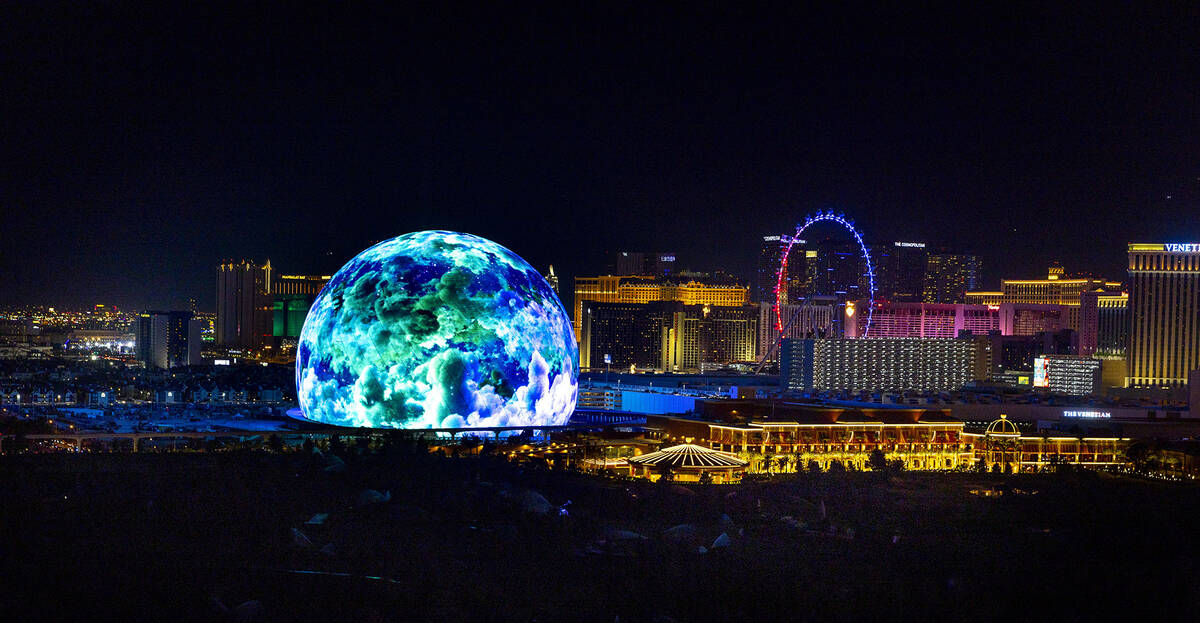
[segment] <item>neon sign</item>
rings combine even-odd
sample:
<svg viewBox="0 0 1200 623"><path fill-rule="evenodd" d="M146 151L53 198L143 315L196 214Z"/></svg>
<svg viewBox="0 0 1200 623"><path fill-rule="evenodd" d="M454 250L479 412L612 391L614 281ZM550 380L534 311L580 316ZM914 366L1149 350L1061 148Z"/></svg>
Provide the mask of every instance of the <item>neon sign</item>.
<svg viewBox="0 0 1200 623"><path fill-rule="evenodd" d="M1190 243L1184 244L1172 243L1163 244L1168 252L1187 253L1200 252L1200 243Z"/></svg>
<svg viewBox="0 0 1200 623"><path fill-rule="evenodd" d="M1065 410L1063 413L1063 417L1072 418L1083 418L1096 419L1111 418L1111 412L1091 411Z"/></svg>
<svg viewBox="0 0 1200 623"><path fill-rule="evenodd" d="M912 242L894 242L894 246L899 247L924 248L926 247L926 243Z"/></svg>

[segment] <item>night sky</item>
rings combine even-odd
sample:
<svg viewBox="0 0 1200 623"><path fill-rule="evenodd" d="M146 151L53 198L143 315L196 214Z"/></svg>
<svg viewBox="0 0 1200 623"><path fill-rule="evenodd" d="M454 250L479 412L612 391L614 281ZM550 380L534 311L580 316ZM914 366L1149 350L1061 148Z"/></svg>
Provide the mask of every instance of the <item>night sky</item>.
<svg viewBox="0 0 1200 623"><path fill-rule="evenodd" d="M1200 17L1196 14L920 14L818 15L796 8L755 11L718 3L666 8L612 3L591 11L513 13L495 8L361 10L258 6L254 8L50 8L30 2L4 4L0 16L0 304L182 308L194 296L203 310L214 308L215 266L225 258L268 259L285 273L330 273L372 242L410 231L437 228L477 233L509 247L541 270L554 263L569 305L571 275L601 273L609 250L671 250L686 267L750 272L762 234L782 233L815 209L835 209L857 220L869 240L912 239L982 254L986 282L1042 276L1049 261L1121 279L1128 241L1200 242Z"/></svg>

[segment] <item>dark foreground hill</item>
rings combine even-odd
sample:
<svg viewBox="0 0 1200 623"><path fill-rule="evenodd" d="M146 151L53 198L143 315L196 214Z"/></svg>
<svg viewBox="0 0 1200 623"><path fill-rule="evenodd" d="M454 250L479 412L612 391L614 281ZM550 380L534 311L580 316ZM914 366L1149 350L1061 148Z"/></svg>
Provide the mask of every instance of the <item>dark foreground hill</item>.
<svg viewBox="0 0 1200 623"><path fill-rule="evenodd" d="M347 457L346 463L315 454L223 453L42 455L0 457L0 608L5 620L84 620L259 621L620 621L931 620L1086 620L1120 616L1190 618L1200 598L1200 488L1094 474L1000 476L965 474L801 474L770 483L700 487L609 480L506 463L498 459L405 454Z"/></svg>

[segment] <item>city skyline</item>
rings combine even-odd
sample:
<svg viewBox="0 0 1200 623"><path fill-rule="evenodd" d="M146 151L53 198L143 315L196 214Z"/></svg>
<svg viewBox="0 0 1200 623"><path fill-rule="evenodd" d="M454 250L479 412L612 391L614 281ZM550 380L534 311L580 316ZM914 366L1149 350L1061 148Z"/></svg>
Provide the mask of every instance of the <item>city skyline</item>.
<svg viewBox="0 0 1200 623"><path fill-rule="evenodd" d="M215 292L220 290L219 284L215 289L211 285L183 298L171 297L171 304L159 304L164 298L124 292L102 294L86 299L58 293L49 295L49 299L5 300L3 309L11 311L20 308L55 308L73 311L90 310L94 307L112 307L126 311L134 311L160 308L183 309L192 308L211 313L217 308ZM986 298L994 294L1005 282L1042 279L1047 267L1056 267L1065 271L1066 278L1106 279L1127 289L1127 266L1110 266L1111 271L1096 270L1089 266L1063 266L1054 253L1047 253L1037 259L1046 260L1040 266L1032 265L1030 274L1013 275L1006 262L998 266L986 264L976 288L966 288L965 292L977 295L956 303L969 302L971 298ZM730 275L723 266L696 265L688 263L685 256L681 254L680 266L684 275L671 274L657 279L685 283L695 275L711 274ZM572 278L583 278L620 275L620 271L611 270L611 249L603 252L596 262L582 267ZM749 268L742 274L733 274L735 284L747 287L755 297L759 268ZM259 262L254 258L240 257L235 261L221 260L216 267L248 262L252 264L271 264L270 256ZM1122 250L1129 244L1162 244L1174 248L1185 248L1194 243L1148 242L1121 243ZM898 244L892 241L867 241L874 263L877 245ZM565 306L572 306L572 294L568 289L558 293ZM877 298L888 300L886 293L878 290ZM758 257L754 251L747 251L744 255ZM725 277L717 277L716 283L725 283ZM289 278L300 279L305 277L284 275ZM378 241L372 241L363 248L371 246ZM211 273L213 266L207 266L207 272ZM145 304L137 302L143 300L153 301ZM738 262L745 265L755 262ZM877 278L880 267L876 265ZM836 238L837 232L829 232ZM339 265L329 272L335 272Z"/></svg>
<svg viewBox="0 0 1200 623"><path fill-rule="evenodd" d="M292 272L329 274L372 242L423 229L463 230L496 240L544 271L552 263L565 282L596 271L611 250L669 248L698 267L751 275L761 235L788 232L809 213L830 208L854 218L868 239L918 239L982 254L986 281L1037 276L1055 259L1071 270L1119 274L1128 242L1193 243L1200 239L1200 141L1196 141L1195 22L1121 14L1041 15L992 21L902 15L862 24L802 11L767 15L729 7L600 8L591 12L416 15L402 11L316 20L253 6L231 15L196 6L191 12L101 10L85 23L69 19L70 8L5 7L6 23L23 26L4 70L11 95L0 102L5 120L0 225L8 233L0 280L6 303L80 306L103 302L129 308L182 308L187 299L213 296L212 266L226 259L268 259Z"/></svg>
<svg viewBox="0 0 1200 623"><path fill-rule="evenodd" d="M995 8L715 3L480 4L0 2L0 372L1 608L6 620L468 621L981 620L1089 620L1127 611L1173 621L1200 600L1200 576L1192 559L1200 479L1200 6L1004 4Z"/></svg>

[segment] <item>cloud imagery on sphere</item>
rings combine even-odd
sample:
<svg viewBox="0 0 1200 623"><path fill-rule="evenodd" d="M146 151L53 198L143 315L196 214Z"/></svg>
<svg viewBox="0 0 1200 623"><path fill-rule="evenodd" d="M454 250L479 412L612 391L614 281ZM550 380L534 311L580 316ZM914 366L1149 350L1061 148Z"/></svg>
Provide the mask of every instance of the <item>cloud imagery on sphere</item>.
<svg viewBox="0 0 1200 623"><path fill-rule="evenodd" d="M307 419L336 425L385 428L447 428L565 424L574 409L577 397L578 350L567 313L542 276L516 254L491 241L472 235L440 231L410 233L378 244L356 256L337 273L313 303L300 337L296 371L299 402Z"/></svg>

